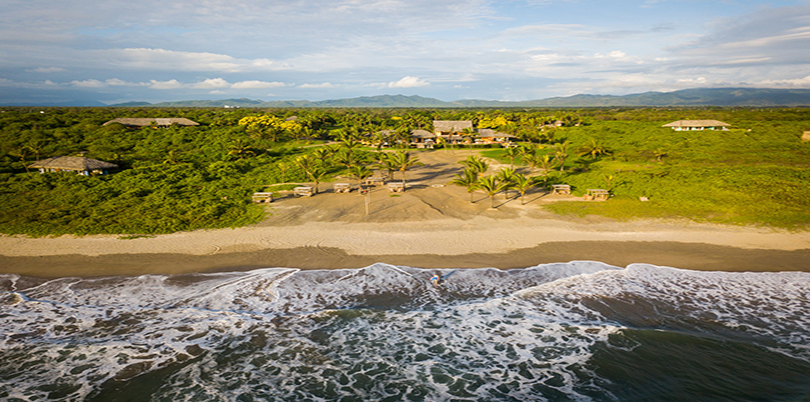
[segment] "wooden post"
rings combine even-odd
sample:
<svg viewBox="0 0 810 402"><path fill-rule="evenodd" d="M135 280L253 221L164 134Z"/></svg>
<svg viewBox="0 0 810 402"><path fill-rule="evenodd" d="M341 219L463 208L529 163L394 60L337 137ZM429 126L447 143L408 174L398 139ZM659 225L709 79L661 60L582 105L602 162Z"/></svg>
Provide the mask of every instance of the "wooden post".
<svg viewBox="0 0 810 402"><path fill-rule="evenodd" d="M364 190L366 195L365 200L365 214L368 215L369 215L370 194L370 192L368 188L367 188Z"/></svg>

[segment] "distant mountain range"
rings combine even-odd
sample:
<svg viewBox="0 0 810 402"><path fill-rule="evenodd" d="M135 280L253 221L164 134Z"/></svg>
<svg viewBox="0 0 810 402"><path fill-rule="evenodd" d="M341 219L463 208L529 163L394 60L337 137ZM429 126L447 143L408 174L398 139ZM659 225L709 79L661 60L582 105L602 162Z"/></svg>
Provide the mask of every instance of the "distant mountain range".
<svg viewBox="0 0 810 402"><path fill-rule="evenodd" d="M228 107L251 108L400 108L444 108L489 107L503 108L514 107L601 107L690 106L761 107L810 106L810 90L806 89L711 88L681 90L672 92L649 92L619 96L582 94L573 96L514 102L483 100L460 100L449 102L419 96L387 95L318 101L297 100L279 101L266 101L246 99L208 100L197 100L155 103L141 102L130 102L112 105L105 105L95 101L75 101L56 104L20 105L18 106L79 106L144 107Z"/></svg>

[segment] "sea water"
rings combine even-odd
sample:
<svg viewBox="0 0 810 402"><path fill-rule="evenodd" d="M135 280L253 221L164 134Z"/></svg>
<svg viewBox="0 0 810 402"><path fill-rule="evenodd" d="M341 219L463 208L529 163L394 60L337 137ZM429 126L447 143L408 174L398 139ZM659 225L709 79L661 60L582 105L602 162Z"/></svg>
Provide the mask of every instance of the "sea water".
<svg viewBox="0 0 810 402"><path fill-rule="evenodd" d="M430 270L381 264L359 269L333 270L260 269L254 271L163 276L39 279L9 275L0 275L0 401L619 401L747 401L810 400L810 273L794 272L768 273L701 272L638 264L620 268L596 262L573 262L510 270L460 269L435 288L428 280L435 274L448 274L452 269Z"/></svg>

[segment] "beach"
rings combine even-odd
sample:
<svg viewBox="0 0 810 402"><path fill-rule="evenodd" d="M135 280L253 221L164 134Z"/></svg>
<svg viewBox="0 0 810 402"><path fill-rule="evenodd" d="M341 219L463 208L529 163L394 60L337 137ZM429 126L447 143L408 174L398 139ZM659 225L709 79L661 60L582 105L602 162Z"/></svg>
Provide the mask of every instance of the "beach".
<svg viewBox="0 0 810 402"><path fill-rule="evenodd" d="M266 206L267 218L249 227L188 232L151 236L96 235L31 238L20 236L0 236L0 272L42 277L168 274L277 267L311 269L360 268L377 262L426 268L443 267L467 268L490 267L505 269L576 260L595 260L622 267L635 262L698 270L748 271L810 271L810 233L763 228L719 225L677 220L641 220L621 221L595 216L559 216L541 209L545 203L574 200L579 197L552 195L536 189L526 195L524 204L514 191L508 199L499 194L492 209L488 196L477 191L470 197L465 188L448 184L462 168L456 162L470 153L458 150L451 152L420 152L415 154L425 165L406 172L407 191L391 195L383 186L370 191L368 212L366 216L366 197L355 190L347 194L332 193L332 183L321 183L320 194L310 197L284 197ZM347 178L338 178L336 182L358 183ZM504 166L492 163L490 173Z"/></svg>
<svg viewBox="0 0 810 402"><path fill-rule="evenodd" d="M731 400L786 398L799 399L810 395L809 323L806 312L810 306L810 234L765 228L715 225L684 220L616 220L595 216L559 216L542 208L546 203L582 200L535 190L527 194L525 206L515 195L497 195L493 209L487 196L477 191L471 200L465 188L447 184L461 168L455 161L466 153L417 153L425 165L406 173L407 191L393 194L378 186L366 196L356 191L346 194L332 192L334 183L322 183L321 193L310 197L283 196L264 206L266 218L251 226L156 235L102 235L35 238L0 236L0 305L7 313L0 316L2 358L0 396L20 399L77 400L251 400L264 395L285 400L664 400L697 400L712 395Z"/></svg>

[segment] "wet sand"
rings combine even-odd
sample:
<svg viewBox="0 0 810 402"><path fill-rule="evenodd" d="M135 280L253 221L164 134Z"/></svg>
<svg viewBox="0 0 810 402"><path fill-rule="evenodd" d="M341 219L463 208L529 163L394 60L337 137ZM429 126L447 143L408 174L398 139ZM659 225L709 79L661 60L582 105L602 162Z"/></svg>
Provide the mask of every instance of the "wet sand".
<svg viewBox="0 0 810 402"><path fill-rule="evenodd" d="M424 268L471 268L492 267L504 269L529 267L540 264L581 260L593 260L623 267L633 263L648 263L685 269L723 271L810 271L810 250L778 250L744 249L695 243L659 242L561 242L544 244L536 247L495 254L474 253L458 255L412 254L364 256L347 254L338 249L307 247L226 253L214 255L163 254L108 254L95 256L67 255L32 257L16 257L0 256L0 272L40 277L55 277L76 276L87 277L117 275L174 274L215 271L246 270L273 267L292 267L304 269L332 269L365 267L378 262Z"/></svg>

